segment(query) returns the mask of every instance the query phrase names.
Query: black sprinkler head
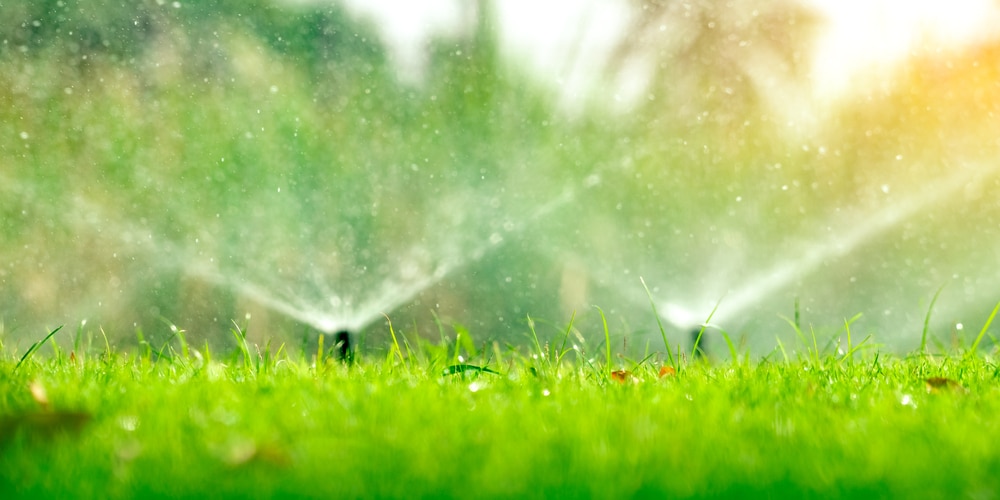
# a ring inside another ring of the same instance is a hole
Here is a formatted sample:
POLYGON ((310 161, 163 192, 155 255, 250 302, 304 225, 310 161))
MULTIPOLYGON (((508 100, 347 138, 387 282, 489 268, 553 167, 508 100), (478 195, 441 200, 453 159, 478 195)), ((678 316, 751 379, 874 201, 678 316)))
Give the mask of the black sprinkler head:
POLYGON ((347 330, 340 330, 334 334, 334 343, 332 348, 336 350, 338 361, 345 363, 349 363, 353 362, 354 354, 353 347, 351 341, 351 333, 347 330))

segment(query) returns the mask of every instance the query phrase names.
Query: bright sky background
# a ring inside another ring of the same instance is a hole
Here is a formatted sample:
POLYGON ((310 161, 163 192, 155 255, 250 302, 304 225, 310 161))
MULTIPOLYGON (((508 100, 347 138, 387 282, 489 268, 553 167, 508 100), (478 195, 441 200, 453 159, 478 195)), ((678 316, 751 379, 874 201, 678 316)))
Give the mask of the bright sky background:
POLYGON ((835 95, 848 91, 852 83, 860 84, 869 83, 863 76, 884 77, 885 70, 890 69, 911 53, 921 52, 952 51, 974 43, 997 37, 1000 33, 1000 10, 993 0, 810 0, 809 4, 817 8, 827 20, 826 28, 817 43, 813 68, 815 90, 820 94, 835 95))
MULTIPOLYGON (((913 51, 951 51, 971 43, 1000 35, 1000 8, 991 0, 803 0, 825 18, 825 26, 813 51, 813 95, 832 98, 884 78, 893 67, 913 51)), ((590 91, 599 83, 600 72, 610 55, 610 47, 621 37, 633 14, 622 0, 501 0, 495 3, 498 11, 503 49, 509 57, 532 69, 541 81, 560 89, 568 99, 575 99, 590 91)), ((426 44, 435 36, 460 33, 474 22, 474 4, 463 0, 423 0, 416 2, 393 0, 343 0, 349 10, 376 23, 404 79, 419 83, 426 64, 426 44)), ((625 66, 625 74, 617 79, 611 97, 620 100, 635 99, 642 95, 643 69, 625 66)))

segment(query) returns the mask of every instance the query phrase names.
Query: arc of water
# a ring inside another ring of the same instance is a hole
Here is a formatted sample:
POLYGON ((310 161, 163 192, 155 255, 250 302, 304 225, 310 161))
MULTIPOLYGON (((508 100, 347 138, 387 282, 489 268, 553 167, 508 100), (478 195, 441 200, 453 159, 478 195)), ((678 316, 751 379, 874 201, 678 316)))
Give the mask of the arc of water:
MULTIPOLYGON (((999 168, 995 166, 986 166, 978 169, 966 168, 910 196, 873 214, 859 214, 856 223, 819 245, 814 245, 797 259, 778 263, 767 270, 751 277, 742 286, 730 290, 714 319, 720 323, 744 313, 763 297, 783 288, 796 279, 811 272, 826 260, 848 254, 880 233, 895 226, 951 196, 978 177, 993 176, 999 168)), ((698 317, 698 311, 705 309, 705 305, 720 298, 701 297, 700 306, 684 306, 673 300, 663 301, 660 305, 664 319, 673 322, 679 319, 689 320, 698 317)))
MULTIPOLYGON (((261 286, 251 281, 225 277, 205 269, 196 271, 202 278, 220 285, 230 287, 262 305, 306 323, 321 331, 329 333, 342 329, 361 330, 375 321, 383 314, 397 308, 417 295, 445 278, 458 268, 480 260, 504 242, 503 236, 493 235, 464 255, 450 255, 435 267, 432 272, 413 280, 404 282, 384 282, 372 296, 355 307, 343 307, 338 311, 331 311, 331 306, 322 300, 311 300, 291 292, 280 295, 270 291, 271 287, 261 286)), ((520 222, 514 223, 507 231, 508 235, 520 233, 537 221, 573 201, 578 193, 576 189, 565 189, 559 196, 536 208, 520 222)))
MULTIPOLYGON (((599 175, 606 167, 594 170, 580 182, 566 188, 556 197, 532 209, 519 220, 505 225, 505 234, 494 233, 468 252, 453 251, 428 273, 404 282, 383 282, 369 299, 357 305, 335 307, 330 304, 331 293, 328 287, 324 288, 326 297, 315 300, 282 286, 269 286, 245 277, 225 275, 214 266, 193 254, 182 246, 165 238, 159 238, 144 228, 108 217, 103 208, 81 197, 75 199, 75 216, 81 224, 97 228, 105 234, 114 236, 123 244, 169 258, 159 258, 154 261, 157 267, 179 269, 190 275, 214 284, 228 288, 272 310, 308 324, 321 331, 330 332, 345 328, 360 330, 374 321, 383 313, 395 309, 426 289, 441 281, 459 267, 479 260, 504 243, 505 237, 522 232, 536 222, 572 202, 582 189, 594 187, 600 183, 599 175)), ((23 198, 29 192, 28 188, 3 174, 4 189, 23 198)))

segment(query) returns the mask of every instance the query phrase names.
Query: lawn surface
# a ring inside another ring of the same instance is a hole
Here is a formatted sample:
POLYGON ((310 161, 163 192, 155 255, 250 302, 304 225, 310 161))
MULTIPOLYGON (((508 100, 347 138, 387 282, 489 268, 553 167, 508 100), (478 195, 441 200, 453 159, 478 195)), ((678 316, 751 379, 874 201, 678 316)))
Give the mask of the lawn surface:
POLYGON ((872 352, 853 356, 806 356, 792 360, 715 363, 674 359, 674 366, 651 357, 641 364, 615 358, 610 371, 603 354, 596 361, 572 349, 557 362, 558 352, 490 349, 468 360, 442 345, 390 351, 383 357, 363 356, 353 365, 251 345, 222 361, 186 346, 161 352, 75 354, 50 344, 30 354, 4 352, 0 373, 0 498, 130 497, 514 497, 799 497, 994 498, 1000 494, 1000 425, 1000 370, 991 356, 960 356, 892 358, 872 352))

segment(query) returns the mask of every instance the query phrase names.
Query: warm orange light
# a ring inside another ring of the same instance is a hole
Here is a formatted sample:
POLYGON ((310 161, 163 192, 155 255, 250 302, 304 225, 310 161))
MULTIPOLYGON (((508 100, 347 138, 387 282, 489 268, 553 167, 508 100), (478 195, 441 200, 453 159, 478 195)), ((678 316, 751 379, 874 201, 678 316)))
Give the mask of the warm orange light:
POLYGON ((945 2, 937 0, 809 0, 825 19, 825 28, 818 38, 814 54, 813 76, 817 93, 822 96, 834 96, 855 91, 860 86, 877 85, 896 65, 909 56, 921 53, 956 50, 973 43, 995 37, 1000 33, 994 29, 1000 19, 1000 9, 990 0, 952 0, 945 2))

